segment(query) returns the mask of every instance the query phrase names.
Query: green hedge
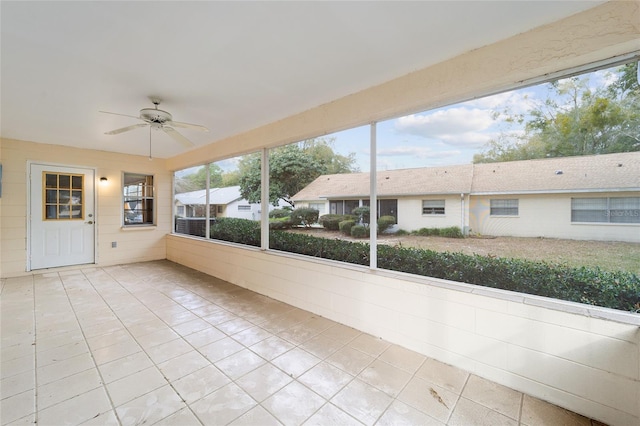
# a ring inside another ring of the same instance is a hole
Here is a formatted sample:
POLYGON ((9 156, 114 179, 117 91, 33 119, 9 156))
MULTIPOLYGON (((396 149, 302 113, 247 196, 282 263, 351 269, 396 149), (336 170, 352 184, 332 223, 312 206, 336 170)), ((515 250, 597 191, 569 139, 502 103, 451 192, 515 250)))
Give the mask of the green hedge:
POLYGON ((279 208, 273 210, 269 212, 269 218, 281 218, 288 217, 291 215, 292 209, 279 208))
POLYGON ((370 228, 362 225, 356 225, 352 227, 350 231, 353 238, 368 238, 370 235, 370 228))
POLYGON ((247 245, 260 247, 261 243, 260 222, 245 219, 233 218, 217 218, 215 223, 210 228, 210 238, 214 239, 245 244, 247 245))
POLYGON ((378 233, 383 233, 392 226, 396 223, 396 218, 393 216, 387 215, 383 215, 377 220, 378 233))
POLYGON ((364 265, 369 265, 369 244, 356 242, 351 242, 335 239, 320 238, 302 234, 298 234, 274 231, 270 233, 270 248, 272 249, 322 258, 341 261, 353 264, 364 265))
POLYGON ((339 230, 339 222, 347 220, 353 220, 357 219, 354 216, 350 215, 328 214, 320 216, 318 221, 320 225, 322 225, 325 229, 337 231, 339 230))
POLYGON ((635 274, 621 271, 613 272, 605 271, 598 268, 574 268, 562 265, 518 259, 498 258, 460 253, 438 252, 422 249, 395 247, 380 245, 378 249, 378 267, 398 271, 513 291, 629 311, 633 311, 640 308, 640 277, 635 274))
MULTIPOLYGON (((633 273, 618 271, 612 272, 594 268, 575 268, 557 264, 517 259, 499 258, 394 246, 378 245, 378 268, 444 279, 599 306, 626 311, 637 311, 640 307, 640 277, 633 273)), ((273 249, 361 265, 369 265, 369 244, 365 243, 323 238, 280 231, 270 231, 270 247, 273 249)), ((243 219, 220 218, 211 229, 213 238, 260 246, 260 223, 243 219)))
POLYGON ((351 236, 351 228, 356 225, 355 224, 355 220, 346 220, 339 222, 339 229, 341 233, 347 236, 351 236))
POLYGON ((291 229, 294 225, 294 224, 291 219, 291 217, 287 216, 288 217, 274 218, 269 220, 269 229, 276 230, 280 230, 291 229))
POLYGON ((451 238, 465 238, 460 228, 456 226, 451 227, 441 228, 421 228, 417 230, 412 232, 411 234, 419 236, 439 236, 451 238))
POLYGON ((306 227, 310 227, 314 223, 318 222, 319 211, 316 209, 302 207, 296 209, 291 212, 291 221, 295 226, 302 225, 306 227))

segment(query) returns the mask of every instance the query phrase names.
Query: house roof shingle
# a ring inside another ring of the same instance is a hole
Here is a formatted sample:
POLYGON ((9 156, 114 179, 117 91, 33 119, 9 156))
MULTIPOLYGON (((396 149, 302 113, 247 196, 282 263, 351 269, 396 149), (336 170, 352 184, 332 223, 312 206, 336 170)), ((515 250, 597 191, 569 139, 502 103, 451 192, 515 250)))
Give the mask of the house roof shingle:
MULTIPOLYGON (((426 194, 470 194, 557 192, 590 192, 624 190, 633 191, 640 190, 640 152, 568 157, 483 164, 477 164, 382 171, 377 172, 378 197, 403 196, 426 194)), ((364 173, 322 175, 292 197, 294 201, 335 198, 366 197, 369 193, 369 173, 364 173)))
MULTIPOLYGON (((384 171, 377 171, 377 188, 378 196, 414 195, 428 193, 451 194, 468 193, 470 189, 472 172, 472 165, 457 165, 444 167, 420 168, 384 171)), ((350 174, 344 174, 322 175, 308 185, 294 196, 293 200, 303 200, 327 198, 368 196, 370 187, 369 182, 369 173, 354 173, 350 174)))
POLYGON ((475 165, 472 188, 471 193, 511 192, 516 193, 539 192, 571 192, 617 190, 640 190, 640 152, 632 152, 600 155, 580 156, 483 164, 475 165))

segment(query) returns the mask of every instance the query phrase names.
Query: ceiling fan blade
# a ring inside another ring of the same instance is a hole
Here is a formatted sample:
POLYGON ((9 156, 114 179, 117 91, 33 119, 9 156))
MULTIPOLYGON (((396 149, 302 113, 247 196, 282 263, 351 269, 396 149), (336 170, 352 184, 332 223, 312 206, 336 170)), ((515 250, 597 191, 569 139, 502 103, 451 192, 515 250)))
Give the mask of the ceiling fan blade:
POLYGON ((179 142, 186 147, 191 147, 195 145, 188 139, 174 129, 170 127, 164 126, 162 126, 162 130, 164 131, 175 140, 179 142))
POLYGON ((209 132, 209 129, 207 127, 200 125, 193 124, 181 122, 171 121, 164 123, 167 125, 173 126, 175 127, 184 128, 206 132, 209 132))
POLYGON ((104 133, 107 135, 114 135, 136 129, 136 128, 148 126, 148 125, 149 124, 146 123, 142 124, 137 124, 114 130, 107 132, 104 133))
POLYGON ((121 116, 128 117, 140 120, 142 120, 140 117, 123 114, 111 112, 105 111, 99 111, 100 113, 104 113, 109 114, 121 116))

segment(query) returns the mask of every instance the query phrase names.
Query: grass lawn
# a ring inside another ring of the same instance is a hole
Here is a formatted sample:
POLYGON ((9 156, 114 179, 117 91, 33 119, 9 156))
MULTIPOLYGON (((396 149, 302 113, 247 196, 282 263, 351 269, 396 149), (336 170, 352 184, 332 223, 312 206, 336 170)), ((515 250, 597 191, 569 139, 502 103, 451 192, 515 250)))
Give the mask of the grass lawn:
MULTIPOLYGON (((407 235, 406 236, 380 235, 378 239, 378 244, 398 245, 428 249, 441 252, 445 251, 479 255, 543 261, 566 264, 570 266, 576 266, 599 267, 606 270, 618 271, 622 270, 640 275, 640 244, 619 242, 584 241, 541 238, 502 237, 490 238, 472 238, 456 239, 431 236, 427 237, 407 235)), ((322 228, 298 229, 289 232, 304 233, 318 237, 343 239, 353 241, 354 239, 343 235, 336 231, 329 231, 322 228)))

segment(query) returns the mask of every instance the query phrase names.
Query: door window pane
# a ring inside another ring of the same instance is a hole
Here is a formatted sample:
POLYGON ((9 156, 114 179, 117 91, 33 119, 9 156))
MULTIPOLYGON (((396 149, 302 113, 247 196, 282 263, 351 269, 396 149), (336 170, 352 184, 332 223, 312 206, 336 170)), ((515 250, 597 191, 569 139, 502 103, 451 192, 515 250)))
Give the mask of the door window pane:
POLYGON ((43 199, 44 203, 43 214, 45 220, 67 220, 71 219, 84 220, 83 210, 84 202, 83 190, 84 175, 79 175, 50 172, 43 172, 43 179, 44 183, 43 194, 43 199), (72 186, 75 189, 71 190, 72 186))

